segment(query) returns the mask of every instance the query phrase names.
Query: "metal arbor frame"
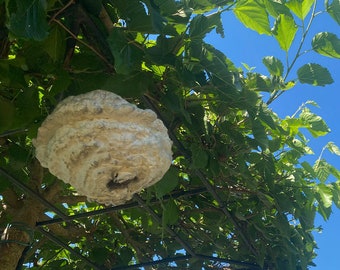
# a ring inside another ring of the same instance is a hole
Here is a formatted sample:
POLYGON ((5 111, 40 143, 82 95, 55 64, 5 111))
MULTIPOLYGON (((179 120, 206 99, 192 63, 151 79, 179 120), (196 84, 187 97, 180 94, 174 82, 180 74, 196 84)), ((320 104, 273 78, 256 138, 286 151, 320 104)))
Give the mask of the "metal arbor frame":
MULTIPOLYGON (((6 178, 10 182, 19 188, 25 193, 38 201, 50 211, 54 212, 59 217, 48 220, 37 222, 35 230, 57 245, 68 251, 76 257, 82 260, 93 269, 98 270, 104 269, 72 248, 69 244, 64 242, 55 236, 49 231, 48 226, 54 224, 66 222, 70 224, 74 221, 94 216, 96 216, 131 208, 141 208, 149 213, 156 222, 162 226, 162 219, 155 211, 152 206, 160 201, 154 198, 147 202, 139 195, 135 194, 132 201, 125 204, 73 215, 67 215, 62 211, 42 197, 36 192, 22 182, 16 179, 4 170, 0 168, 0 174, 6 178)), ((192 259, 203 261, 209 261, 215 263, 220 264, 220 269, 246 269, 250 270, 269 269, 267 268, 262 268, 255 263, 245 262, 197 253, 191 245, 180 236, 178 232, 183 229, 178 225, 174 226, 166 226, 162 228, 172 240, 177 242, 185 251, 186 255, 158 259, 141 263, 112 268, 111 270, 130 269, 140 269, 148 266, 161 265, 192 259)), ((202 187, 179 191, 163 197, 163 200, 176 199, 183 197, 199 196, 203 194, 210 194, 213 200, 217 202, 219 211, 232 223, 240 239, 255 257, 259 254, 243 233, 241 228, 227 208, 225 203, 218 193, 208 180, 202 171, 195 169, 191 172, 200 180, 203 185, 202 187)), ((188 152, 170 129, 169 135, 175 146, 185 158, 190 159, 189 150, 188 152)), ((168 128, 166 121, 162 117, 157 107, 145 96, 142 101, 151 109, 156 112, 158 116, 168 128)))
MULTIPOLYGON (((22 190, 31 197, 36 199, 48 209, 54 212, 59 217, 48 220, 37 222, 35 230, 39 232, 51 241, 68 251, 76 257, 82 260, 93 269, 98 270, 103 270, 103 268, 76 251, 66 243, 55 236, 48 230, 48 226, 50 225, 64 222, 71 223, 76 220, 87 218, 136 207, 141 207, 145 210, 160 224, 162 224, 162 220, 152 208, 153 204, 157 203, 156 197, 147 203, 137 194, 134 195, 134 200, 125 204, 73 215, 66 215, 58 208, 49 202, 29 187, 9 174, 4 170, 0 168, 0 174, 13 184, 22 190)), ((117 267, 111 269, 111 270, 134 269, 138 269, 149 266, 159 265, 186 260, 194 258, 203 261, 209 261, 223 264, 225 269, 232 269, 233 265, 239 269, 258 270, 262 268, 256 264, 206 255, 196 253, 194 249, 185 241, 181 238, 173 227, 167 226, 163 229, 165 229, 169 236, 182 246, 186 253, 185 255, 160 259, 136 264, 117 267), (232 267, 228 268, 226 265, 232 267)), ((189 197, 209 192, 206 187, 202 187, 186 191, 182 191, 171 194, 171 198, 189 197)), ((168 200, 170 195, 164 196, 164 200, 168 200)), ((20 226, 17 224, 11 224, 14 226, 20 226)))

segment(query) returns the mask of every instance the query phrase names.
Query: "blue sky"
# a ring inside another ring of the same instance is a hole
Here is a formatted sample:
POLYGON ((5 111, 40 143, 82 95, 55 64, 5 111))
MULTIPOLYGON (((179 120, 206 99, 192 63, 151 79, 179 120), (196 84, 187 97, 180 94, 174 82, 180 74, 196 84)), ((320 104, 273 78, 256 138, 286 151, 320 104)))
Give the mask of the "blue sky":
MULTIPOLYGON (((301 104, 309 100, 317 102, 320 108, 311 107, 311 110, 322 117, 326 122, 332 131, 327 136, 316 139, 311 138, 310 145, 313 149, 316 155, 310 157, 308 161, 312 162, 317 159, 323 147, 327 142, 332 141, 340 147, 340 126, 338 118, 340 115, 340 108, 339 104, 340 96, 340 59, 333 59, 322 56, 314 52, 309 52, 301 57, 296 63, 294 68, 290 74, 289 79, 293 79, 297 78, 296 71, 299 67, 308 62, 321 64, 323 66, 328 68, 335 82, 331 85, 323 87, 315 87, 304 84, 298 84, 292 89, 285 93, 274 102, 271 106, 276 113, 281 117, 293 114, 301 104)), ((267 75, 269 75, 265 67, 262 63, 262 58, 266 56, 274 56, 280 58, 283 63, 285 62, 285 54, 280 48, 276 40, 272 37, 258 34, 251 30, 246 28, 237 20, 232 12, 225 12, 222 17, 225 33, 224 39, 214 34, 208 36, 206 40, 217 48, 225 53, 234 63, 238 67, 242 67, 242 63, 245 63, 251 67, 255 67, 255 71, 267 75)), ((340 250, 338 246, 340 242, 339 223, 340 225, 340 210, 334 207, 330 219, 325 223, 321 217, 316 218, 315 226, 322 226, 323 230, 322 233, 315 233, 315 239, 318 244, 319 249, 317 251, 318 257, 313 261, 318 265, 310 270, 336 270, 340 269, 338 261, 340 254, 340 250)), ((304 49, 307 50, 311 48, 310 42, 315 34, 319 32, 326 31, 331 32, 338 35, 340 28, 326 12, 315 18, 310 33, 307 37, 304 49)), ((340 157, 326 153, 324 157, 336 168, 340 169, 340 157)), ((298 42, 294 42, 292 48, 291 57, 294 54, 298 42)), ((301 34, 299 31, 295 39, 300 40, 301 34)), ((319 10, 321 10, 323 1, 319 1, 319 10)))

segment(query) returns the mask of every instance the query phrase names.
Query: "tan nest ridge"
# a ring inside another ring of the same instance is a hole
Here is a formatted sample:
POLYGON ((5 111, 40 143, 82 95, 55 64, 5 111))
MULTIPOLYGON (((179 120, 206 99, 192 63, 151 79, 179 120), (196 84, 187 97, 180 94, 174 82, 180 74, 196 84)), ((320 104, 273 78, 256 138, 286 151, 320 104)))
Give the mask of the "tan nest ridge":
POLYGON ((52 114, 48 116, 39 129, 37 137, 33 142, 36 149, 36 155, 42 166, 48 168, 51 173, 65 182, 70 184, 82 195, 86 195, 89 201, 95 201, 108 205, 115 205, 123 203, 130 199, 136 193, 160 180, 171 165, 172 160, 171 141, 168 136, 166 128, 153 111, 140 109, 112 92, 96 90, 85 94, 68 97, 57 105, 52 114))

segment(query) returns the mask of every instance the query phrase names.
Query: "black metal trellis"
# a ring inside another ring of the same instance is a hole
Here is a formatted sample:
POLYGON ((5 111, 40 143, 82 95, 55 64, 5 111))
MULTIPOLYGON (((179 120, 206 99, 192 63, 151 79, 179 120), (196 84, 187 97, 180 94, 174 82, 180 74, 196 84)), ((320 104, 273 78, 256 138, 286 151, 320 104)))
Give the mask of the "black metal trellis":
MULTIPOLYGON (((51 241, 63 248, 67 250, 76 257, 82 260, 95 270, 103 270, 103 268, 94 263, 86 257, 79 253, 67 244, 56 237, 44 228, 49 225, 64 222, 70 222, 77 219, 100 215, 121 210, 139 206, 144 208, 160 225, 162 222, 161 218, 153 210, 139 195, 135 194, 134 197, 135 201, 121 205, 74 215, 67 216, 59 209, 42 197, 36 192, 20 181, 16 179, 4 170, 0 168, 0 173, 12 183, 34 198, 41 202, 46 208, 56 213, 60 217, 49 220, 37 222, 35 229, 51 241)), ((204 261, 211 261, 236 265, 243 266, 250 270, 257 270, 262 269, 256 264, 210 256, 195 253, 191 246, 182 239, 173 229, 166 225, 165 229, 174 240, 179 243, 188 254, 183 256, 179 256, 150 261, 127 266, 121 266, 110 269, 112 270, 137 269, 143 267, 187 260, 194 258, 204 261)), ((176 192, 168 196, 164 196, 164 200, 168 200, 170 198, 178 198, 184 196, 191 196, 208 192, 207 188, 204 187, 191 190, 176 192)), ((150 199, 150 204, 157 202, 156 198, 150 199)))
MULTIPOLYGON (((75 220, 131 208, 136 207, 141 207, 147 211, 159 224, 162 224, 162 220, 156 212, 152 209, 151 204, 159 202, 155 197, 146 203, 138 194, 133 195, 134 201, 125 204, 73 215, 68 215, 43 198, 39 194, 23 183, 10 175, 4 170, 0 168, 0 173, 4 176, 12 183, 24 191, 24 192, 40 201, 46 208, 55 213, 59 217, 48 220, 36 222, 36 230, 51 241, 72 253, 73 255, 82 260, 95 270, 99 270, 103 269, 62 241, 53 235, 48 230, 48 225, 64 222, 70 223, 75 220)), ((138 269, 143 267, 192 259, 193 258, 205 261, 210 261, 242 266, 246 269, 255 270, 262 269, 256 264, 210 256, 201 254, 197 254, 191 246, 177 234, 175 230, 169 226, 165 226, 165 231, 185 250, 187 255, 182 256, 178 256, 145 262, 127 266, 119 266, 110 270, 133 269, 138 269)), ((213 187, 206 178, 203 172, 195 168, 192 172, 201 180, 203 187, 185 191, 176 192, 168 196, 164 196, 163 200, 167 200, 171 198, 178 198, 184 196, 191 196, 209 192, 217 203, 219 208, 226 217, 231 220, 241 239, 256 258, 257 252, 243 233, 239 225, 228 210, 225 204, 213 187)), ((170 130, 168 125, 156 106, 145 96, 143 100, 147 106, 157 113, 158 117, 162 120, 169 130, 169 135, 176 147, 186 159, 190 159, 190 154, 176 137, 174 133, 170 130)))

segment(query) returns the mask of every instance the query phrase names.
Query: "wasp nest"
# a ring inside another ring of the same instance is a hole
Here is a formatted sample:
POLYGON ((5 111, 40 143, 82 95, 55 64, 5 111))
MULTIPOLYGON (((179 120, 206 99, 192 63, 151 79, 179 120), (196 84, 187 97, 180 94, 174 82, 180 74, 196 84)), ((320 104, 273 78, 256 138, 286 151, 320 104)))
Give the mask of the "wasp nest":
POLYGON ((77 96, 71 96, 59 103, 52 114, 48 116, 39 129, 37 137, 33 142, 36 149, 36 155, 42 166, 48 168, 51 173, 63 181, 72 185, 78 193, 87 196, 89 201, 96 201, 100 203, 117 205, 131 199, 132 195, 153 184, 160 180, 169 168, 172 160, 171 143, 165 127, 153 111, 140 109, 113 93, 101 90, 97 90, 77 96))

